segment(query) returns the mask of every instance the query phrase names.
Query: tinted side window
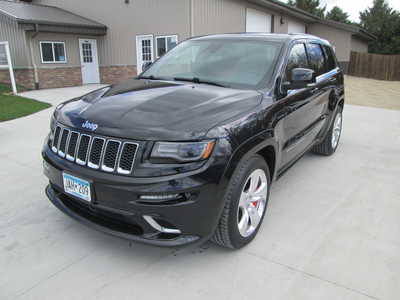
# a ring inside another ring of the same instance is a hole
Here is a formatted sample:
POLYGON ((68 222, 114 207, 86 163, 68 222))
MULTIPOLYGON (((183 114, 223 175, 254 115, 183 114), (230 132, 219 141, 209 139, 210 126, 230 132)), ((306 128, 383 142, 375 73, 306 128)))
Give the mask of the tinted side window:
POLYGON ((307 44, 307 48, 308 56, 310 60, 310 68, 314 70, 316 72, 316 76, 318 76, 326 72, 324 56, 321 46, 318 44, 307 44))
POLYGON ((291 78, 291 71, 295 68, 309 68, 309 65, 305 48, 304 44, 295 44, 291 50, 289 56, 287 65, 285 73, 285 81, 291 78))
POLYGON ((325 51, 326 57, 326 71, 330 71, 336 68, 336 62, 332 48, 328 46, 324 45, 323 47, 325 51))

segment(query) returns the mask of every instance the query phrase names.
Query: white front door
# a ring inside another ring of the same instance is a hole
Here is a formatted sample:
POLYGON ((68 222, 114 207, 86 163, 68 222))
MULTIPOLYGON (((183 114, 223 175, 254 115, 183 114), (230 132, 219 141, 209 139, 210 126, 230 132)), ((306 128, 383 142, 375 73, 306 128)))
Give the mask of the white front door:
POLYGON ((97 41, 94 39, 79 39, 80 58, 81 62, 82 76, 82 80, 83 84, 100 83, 99 69, 97 49, 97 41))
POLYGON ((144 65, 149 62, 153 62, 154 57, 153 52, 153 36, 151 35, 144 35, 142 36, 137 36, 136 38, 136 42, 137 64, 137 72, 138 74, 142 73, 144 65))
POLYGON ((255 9, 247 8, 246 11, 246 32, 262 32, 271 33, 271 27, 272 17, 271 15, 255 9))

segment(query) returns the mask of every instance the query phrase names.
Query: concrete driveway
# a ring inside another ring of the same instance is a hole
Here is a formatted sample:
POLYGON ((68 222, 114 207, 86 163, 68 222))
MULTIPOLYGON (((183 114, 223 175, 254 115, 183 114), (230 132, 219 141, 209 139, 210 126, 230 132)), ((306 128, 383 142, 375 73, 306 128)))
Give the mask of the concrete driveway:
MULTIPOLYGON (((325 157, 309 154, 273 185, 268 211, 259 235, 250 246, 236 252, 225 250, 211 244, 179 250, 155 248, 122 240, 87 228, 59 212, 46 198, 43 191, 47 182, 42 172, 40 152, 43 140, 49 129, 49 119, 53 108, 24 118, 0 124, 0 299, 36 299, 40 300, 83 299, 186 299, 234 299, 309 300, 336 299, 341 300, 398 299, 400 294, 400 130, 400 111, 346 105, 344 129, 340 147, 333 157, 325 157)), ((25 94, 45 101, 51 99, 53 104, 84 92, 78 88, 73 89, 40 91, 25 94)))

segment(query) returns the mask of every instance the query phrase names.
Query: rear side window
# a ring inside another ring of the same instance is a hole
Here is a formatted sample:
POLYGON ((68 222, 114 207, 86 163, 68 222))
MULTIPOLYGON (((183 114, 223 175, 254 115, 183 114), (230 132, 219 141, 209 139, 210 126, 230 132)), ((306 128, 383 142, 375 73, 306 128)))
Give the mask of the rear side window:
POLYGON ((291 77, 291 73, 294 68, 309 68, 309 65, 305 48, 305 45, 301 43, 302 44, 295 44, 292 48, 289 55, 288 60, 287 66, 285 72, 285 81, 290 79, 291 77))
POLYGON ((310 62, 310 68, 312 69, 316 72, 316 76, 318 76, 325 73, 326 71, 325 61, 323 51, 320 45, 313 43, 309 43, 311 44, 307 44, 307 49, 308 55, 310 62))
POLYGON ((326 71, 328 72, 336 68, 336 62, 332 48, 328 46, 324 45, 323 48, 325 52, 326 58, 326 71))

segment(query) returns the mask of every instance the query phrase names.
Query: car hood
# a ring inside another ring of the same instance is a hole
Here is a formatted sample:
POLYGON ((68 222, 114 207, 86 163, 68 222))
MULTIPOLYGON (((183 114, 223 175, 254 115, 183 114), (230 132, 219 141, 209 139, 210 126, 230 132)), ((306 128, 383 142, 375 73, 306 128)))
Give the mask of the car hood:
POLYGON ((57 120, 62 124, 98 134, 141 140, 186 140, 204 138, 208 130, 225 120, 244 113, 256 107, 261 101, 261 94, 255 91, 231 89, 203 84, 184 83, 133 79, 122 84, 111 86, 102 96, 92 99, 85 97, 68 101, 57 111, 57 120))

